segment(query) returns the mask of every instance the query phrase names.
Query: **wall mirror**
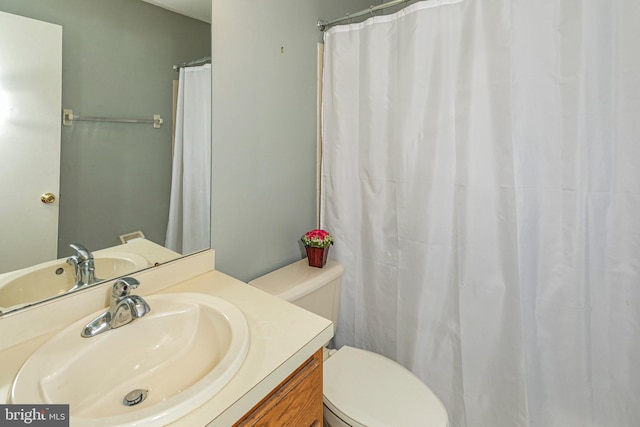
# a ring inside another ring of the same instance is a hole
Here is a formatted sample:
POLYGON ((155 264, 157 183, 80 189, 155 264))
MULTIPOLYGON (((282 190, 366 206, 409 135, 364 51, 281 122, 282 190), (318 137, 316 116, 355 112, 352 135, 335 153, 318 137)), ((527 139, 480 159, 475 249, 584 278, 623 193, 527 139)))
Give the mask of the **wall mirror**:
POLYGON ((36 55, 35 30, 0 25, 0 48, 22 51, 32 62, 22 63, 20 56, 2 55, 0 62, 0 159, 2 172, 0 186, 3 201, 0 206, 0 316, 77 289, 78 261, 83 264, 84 248, 94 257, 95 283, 139 271, 209 247, 210 231, 202 230, 207 242, 195 247, 165 248, 171 191, 175 109, 179 74, 172 67, 211 55, 210 23, 138 0, 0 0, 0 17, 17 16, 32 24, 40 22, 61 30, 59 71, 59 89, 49 89, 48 94, 37 93, 39 82, 50 79, 38 74, 56 75, 56 64, 49 70, 45 65, 52 58, 55 63, 55 48, 46 48, 36 55), (39 110, 43 99, 59 103, 53 120, 42 121, 46 114, 39 110), (50 184, 38 183, 35 177, 45 171, 54 177, 50 184), (72 123, 62 124, 64 109, 73 110, 67 117, 72 123), (26 95, 33 104, 24 104, 15 100, 26 95), (17 203, 18 196, 28 199, 26 204, 17 203), (49 150, 57 138, 58 148, 49 150))

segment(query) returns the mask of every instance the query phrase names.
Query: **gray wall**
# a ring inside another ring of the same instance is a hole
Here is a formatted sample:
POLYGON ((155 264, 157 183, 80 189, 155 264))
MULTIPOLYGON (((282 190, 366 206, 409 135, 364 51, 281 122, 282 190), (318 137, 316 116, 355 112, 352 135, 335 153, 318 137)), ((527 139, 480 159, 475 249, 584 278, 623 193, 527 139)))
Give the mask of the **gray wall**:
POLYGON ((213 146, 212 243, 216 251, 216 268, 224 272, 245 281, 302 258, 304 251, 299 241, 301 234, 316 227, 316 45, 323 37, 316 27, 318 18, 331 19, 367 8, 373 2, 358 0, 279 0, 275 1, 213 0, 212 49, 214 61, 213 74, 213 146))
POLYGON ((164 244, 167 223, 171 172, 172 80, 179 78, 171 65, 210 55, 210 25, 136 0, 0 0, 0 10, 57 24, 63 25, 63 108, 73 108, 75 115, 133 118, 152 118, 153 114, 160 114, 165 121, 161 130, 145 125, 79 122, 62 130, 61 185, 59 237, 59 257, 69 255, 68 243, 79 242, 93 250, 118 244, 120 234, 141 230, 153 241, 164 244))

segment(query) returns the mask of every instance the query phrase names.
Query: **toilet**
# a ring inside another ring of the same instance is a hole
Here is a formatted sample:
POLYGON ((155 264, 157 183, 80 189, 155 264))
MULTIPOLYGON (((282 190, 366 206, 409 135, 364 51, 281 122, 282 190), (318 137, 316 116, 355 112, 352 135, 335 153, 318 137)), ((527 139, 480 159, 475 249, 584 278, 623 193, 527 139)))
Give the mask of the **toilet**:
MULTIPOLYGON (((449 427, 448 416, 444 406, 435 394, 412 373, 392 360, 372 352, 343 345, 339 350, 325 350, 325 358, 323 367, 324 427, 449 427)), ((344 267, 334 260, 328 260, 324 268, 309 267, 306 258, 248 282, 253 286, 333 321, 335 329, 337 324, 341 281, 344 267)))

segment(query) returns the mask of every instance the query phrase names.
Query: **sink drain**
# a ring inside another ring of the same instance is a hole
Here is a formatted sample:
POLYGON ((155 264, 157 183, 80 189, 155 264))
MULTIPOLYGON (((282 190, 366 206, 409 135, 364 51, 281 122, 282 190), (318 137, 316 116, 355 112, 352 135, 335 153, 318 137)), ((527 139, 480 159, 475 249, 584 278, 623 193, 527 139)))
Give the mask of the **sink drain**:
POLYGON ((126 406, 133 406, 138 404, 145 400, 147 396, 147 390, 141 389, 136 389, 126 394, 122 402, 126 406))

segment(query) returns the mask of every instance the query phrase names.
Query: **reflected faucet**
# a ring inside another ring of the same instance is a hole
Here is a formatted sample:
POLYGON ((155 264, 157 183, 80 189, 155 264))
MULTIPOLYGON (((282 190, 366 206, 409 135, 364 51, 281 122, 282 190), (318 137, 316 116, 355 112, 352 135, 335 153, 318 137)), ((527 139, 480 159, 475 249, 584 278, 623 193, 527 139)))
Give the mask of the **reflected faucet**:
POLYGON ((138 287, 139 283, 136 279, 129 277, 123 277, 115 282, 112 288, 109 309, 104 313, 85 326, 81 334, 84 337, 92 337, 103 332, 123 326, 147 314, 151 310, 148 304, 142 297, 135 295, 130 295, 130 290, 138 287))
POLYGON ((88 286, 89 285, 101 280, 95 277, 95 268, 93 255, 87 248, 82 245, 77 243, 74 243, 69 246, 76 251, 76 254, 71 256, 66 260, 68 264, 74 267, 75 277, 75 285, 69 290, 71 291, 88 286))

